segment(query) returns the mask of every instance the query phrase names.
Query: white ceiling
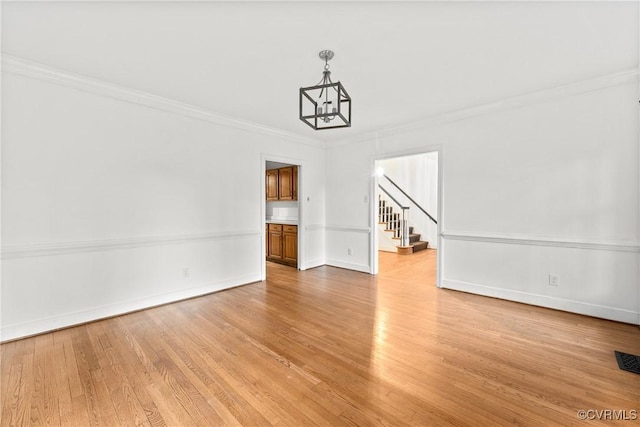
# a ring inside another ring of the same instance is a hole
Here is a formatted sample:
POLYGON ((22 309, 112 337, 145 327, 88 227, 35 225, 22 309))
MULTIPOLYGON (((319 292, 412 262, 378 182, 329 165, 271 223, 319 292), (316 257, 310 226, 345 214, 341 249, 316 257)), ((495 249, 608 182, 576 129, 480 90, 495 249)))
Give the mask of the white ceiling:
POLYGON ((638 67, 638 2, 532 2, 528 1, 500 2, 397 2, 329 1, 279 2, 82 2, 2 2, 2 52, 15 56, 186 103, 220 114, 323 140, 340 139, 442 113, 628 69, 638 67), (333 80, 340 80, 353 98, 353 126, 349 129, 314 131, 298 120, 298 88, 318 83, 324 63, 316 56, 321 49, 331 49, 337 54, 330 64, 333 80))

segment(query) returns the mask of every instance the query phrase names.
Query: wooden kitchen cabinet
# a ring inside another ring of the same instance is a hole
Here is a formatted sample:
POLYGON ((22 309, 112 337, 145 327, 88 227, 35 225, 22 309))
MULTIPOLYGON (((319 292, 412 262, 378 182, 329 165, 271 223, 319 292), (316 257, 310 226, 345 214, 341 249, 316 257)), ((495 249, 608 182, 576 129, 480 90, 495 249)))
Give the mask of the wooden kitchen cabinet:
POLYGON ((279 200, 279 173, 277 169, 272 170, 266 170, 266 201, 275 201, 279 200))
POLYGON ((297 166, 291 166, 278 169, 268 170, 266 172, 266 201, 276 201, 280 200, 285 201, 293 201, 297 200, 297 186, 298 173, 297 166))
POLYGON ((267 252, 266 256, 267 260, 297 267, 297 225, 268 224, 267 229, 267 252))
POLYGON ((279 174, 279 200, 295 200, 293 192, 293 167, 286 167, 278 170, 279 174))
POLYGON ((298 167, 294 165, 293 170, 292 182, 293 194, 293 199, 291 200, 298 200, 298 167))
POLYGON ((297 226, 293 225, 283 225, 282 243, 283 245, 282 255, 283 261, 287 262, 292 265, 297 266, 297 226))
POLYGON ((273 261, 282 261, 283 257, 282 242, 282 224, 268 224, 268 246, 267 259, 273 261))

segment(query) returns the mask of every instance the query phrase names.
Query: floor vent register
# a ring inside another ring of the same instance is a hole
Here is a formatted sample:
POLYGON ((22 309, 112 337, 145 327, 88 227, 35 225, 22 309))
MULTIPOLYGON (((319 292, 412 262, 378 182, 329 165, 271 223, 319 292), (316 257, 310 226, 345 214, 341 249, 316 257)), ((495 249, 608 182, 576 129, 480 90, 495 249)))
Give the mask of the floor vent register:
POLYGON ((640 374, 640 357, 635 355, 625 353, 617 351, 615 351, 616 360, 620 369, 638 374, 640 374))

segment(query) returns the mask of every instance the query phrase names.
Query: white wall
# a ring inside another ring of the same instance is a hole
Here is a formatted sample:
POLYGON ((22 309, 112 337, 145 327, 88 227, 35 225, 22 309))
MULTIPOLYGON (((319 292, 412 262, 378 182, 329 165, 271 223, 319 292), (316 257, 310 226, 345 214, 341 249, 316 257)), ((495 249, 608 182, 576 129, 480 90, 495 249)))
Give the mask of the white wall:
POLYGON ((369 226, 368 204, 362 203, 364 197, 375 192, 372 184, 375 159, 425 151, 440 145, 443 183, 441 227, 443 232, 441 286, 638 324, 639 218, 638 87, 637 70, 574 85, 563 86, 428 120, 423 123, 382 132, 363 139, 333 146, 327 153, 327 223, 336 225, 327 235, 327 261, 338 265, 346 263, 358 265, 363 272, 371 268, 371 240, 369 232, 353 232, 369 226), (548 273, 560 274, 560 286, 551 288, 548 283, 548 273), (359 248, 351 256, 347 256, 347 247, 359 248))
MULTIPOLYGON (((438 160, 437 152, 379 160, 376 167, 381 167, 386 175, 433 217, 437 220, 438 204, 438 160)), ((437 225, 384 177, 378 177, 379 183, 399 202, 404 206, 408 206, 408 224, 414 227, 414 232, 422 234, 420 240, 429 242, 429 248, 437 249, 437 225)), ((378 188, 378 192, 384 197, 389 198, 378 188)))
MULTIPOLYGON (((53 84, 47 79, 27 77, 27 73, 4 73, 3 77, 2 176, 3 235, 1 340, 7 340, 77 323, 260 280, 264 261, 264 156, 275 152, 302 165, 300 194, 311 199, 299 212, 310 231, 303 231, 302 268, 324 263, 324 209, 316 208, 324 205, 324 149, 265 131, 243 130, 162 110, 162 102, 156 109, 123 100, 119 90, 105 96, 91 92, 105 92, 100 84, 79 90, 72 88, 74 76, 67 79, 67 84, 53 84)), ((139 94, 132 92, 123 97, 136 100, 139 94)))

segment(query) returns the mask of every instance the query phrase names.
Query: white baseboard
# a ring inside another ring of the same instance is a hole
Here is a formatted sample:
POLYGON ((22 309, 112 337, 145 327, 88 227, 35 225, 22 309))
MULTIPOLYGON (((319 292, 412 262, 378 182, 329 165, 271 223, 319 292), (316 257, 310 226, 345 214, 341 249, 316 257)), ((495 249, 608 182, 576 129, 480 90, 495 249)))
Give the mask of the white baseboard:
POLYGON ((202 286, 131 301, 96 307, 91 309, 44 318, 16 325, 3 325, 0 331, 0 343, 52 331, 119 315, 191 298, 259 281, 261 280, 259 275, 250 275, 207 284, 202 286))
POLYGON ((598 305, 577 301, 564 299, 518 291, 494 287, 455 280, 443 279, 440 286, 444 288, 512 301, 559 310, 636 325, 640 325, 640 313, 617 308, 598 305))
POLYGON ((320 258, 316 259, 305 262, 304 266, 300 267, 300 270, 305 270, 315 268, 326 264, 324 259, 320 258))
POLYGON ((370 266, 365 264, 361 264, 349 263, 337 260, 329 259, 326 261, 326 265, 343 268, 362 272, 366 273, 370 273, 370 266))

